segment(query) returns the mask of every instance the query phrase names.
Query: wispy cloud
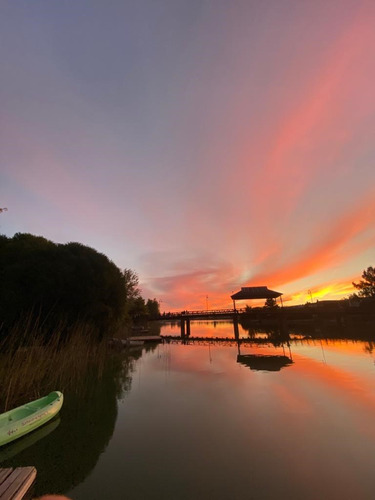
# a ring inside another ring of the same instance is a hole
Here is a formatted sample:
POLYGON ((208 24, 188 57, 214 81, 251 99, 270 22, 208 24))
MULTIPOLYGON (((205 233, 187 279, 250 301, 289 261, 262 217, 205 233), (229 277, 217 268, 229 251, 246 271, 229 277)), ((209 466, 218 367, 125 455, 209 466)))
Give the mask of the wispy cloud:
POLYGON ((373 221, 375 216, 375 193, 371 193, 366 199, 361 201, 354 210, 349 210, 335 221, 326 225, 324 232, 316 241, 312 241, 308 248, 294 256, 280 267, 272 267, 262 272, 257 273, 252 277, 251 281, 256 283, 272 281, 276 286, 292 282, 298 279, 339 264, 344 262, 354 255, 361 253, 374 245, 375 237, 373 221), (363 239, 356 239, 368 230, 370 230, 370 235, 363 239))
POLYGON ((185 2, 183 7, 164 1, 119 9, 111 7, 90 11, 77 7, 62 17, 53 5, 34 19, 9 6, 10 23, 3 23, 5 74, 0 96, 3 107, 0 140, 0 196, 9 210, 1 225, 7 235, 20 231, 34 232, 58 241, 77 240, 107 254, 120 267, 132 268, 139 274, 145 295, 165 302, 165 308, 205 308, 230 305, 230 294, 246 284, 280 287, 297 296, 301 282, 310 278, 313 292, 353 273, 353 263, 365 267, 374 263, 364 261, 374 247, 375 193, 374 147, 375 101, 373 96, 375 36, 375 4, 371 0, 285 3, 271 0, 272 10, 258 2, 233 2, 230 6, 185 2), (76 23, 84 14, 87 24, 76 23), (98 23, 99 11, 106 21, 98 23))

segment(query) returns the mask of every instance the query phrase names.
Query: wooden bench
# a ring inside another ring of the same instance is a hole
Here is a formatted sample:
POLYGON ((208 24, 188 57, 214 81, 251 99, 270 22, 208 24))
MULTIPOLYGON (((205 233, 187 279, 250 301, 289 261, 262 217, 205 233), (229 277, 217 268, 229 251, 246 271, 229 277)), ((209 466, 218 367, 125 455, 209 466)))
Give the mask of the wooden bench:
POLYGON ((15 469, 9 468, 0 469, 0 500, 21 500, 25 498, 30 498, 26 496, 31 494, 31 490, 35 480, 37 472, 35 467, 20 467, 15 469))

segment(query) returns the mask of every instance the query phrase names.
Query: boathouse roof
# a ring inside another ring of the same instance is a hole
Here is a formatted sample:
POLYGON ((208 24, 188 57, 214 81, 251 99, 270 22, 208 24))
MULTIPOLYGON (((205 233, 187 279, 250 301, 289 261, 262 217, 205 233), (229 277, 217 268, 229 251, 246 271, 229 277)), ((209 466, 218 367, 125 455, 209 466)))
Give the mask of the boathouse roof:
POLYGON ((235 293, 236 294, 231 295, 232 300, 260 299, 274 298, 281 297, 282 293, 268 289, 268 286, 258 286, 256 287, 242 287, 240 291, 235 293))

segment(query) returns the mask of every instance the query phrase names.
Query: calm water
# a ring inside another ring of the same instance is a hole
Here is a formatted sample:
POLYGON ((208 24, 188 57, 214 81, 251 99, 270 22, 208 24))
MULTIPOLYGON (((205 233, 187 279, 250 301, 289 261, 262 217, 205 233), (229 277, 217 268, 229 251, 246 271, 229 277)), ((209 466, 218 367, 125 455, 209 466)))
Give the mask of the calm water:
MULTIPOLYGON (((375 366, 371 343, 340 340, 301 340, 297 331, 288 345, 219 343, 182 344, 178 343, 161 344, 151 349, 139 349, 126 356, 95 384, 88 382, 86 394, 80 398, 68 394, 59 420, 3 450, 0 455, 1 465, 36 465, 38 469, 37 493, 63 492, 75 500, 92 499, 285 499, 373 499, 375 495, 375 366), (287 357, 291 364, 280 366, 287 357)), ((192 323, 192 336, 233 337, 233 325, 224 322, 192 323)), ((165 325, 161 333, 179 335, 179 326, 165 325)), ((249 333, 241 330, 240 335, 246 337, 249 333)))

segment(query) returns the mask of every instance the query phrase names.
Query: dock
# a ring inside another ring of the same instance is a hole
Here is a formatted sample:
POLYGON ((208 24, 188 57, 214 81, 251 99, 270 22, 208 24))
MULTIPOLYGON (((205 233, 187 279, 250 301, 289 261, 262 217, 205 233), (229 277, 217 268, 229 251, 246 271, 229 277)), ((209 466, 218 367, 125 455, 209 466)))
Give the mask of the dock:
POLYGON ((31 491, 35 481, 37 473, 36 468, 29 466, 31 467, 6 468, 0 469, 0 500, 21 500, 31 497, 31 491))
POLYGON ((134 341, 153 342, 162 342, 163 340, 163 338, 159 335, 139 335, 135 336, 132 336, 125 340, 131 341, 130 342, 134 341))
POLYGON ((126 339, 114 338, 109 339, 109 345, 113 348, 122 349, 122 348, 138 346, 142 346, 146 344, 163 342, 163 337, 159 335, 138 335, 136 336, 127 337, 126 339))

